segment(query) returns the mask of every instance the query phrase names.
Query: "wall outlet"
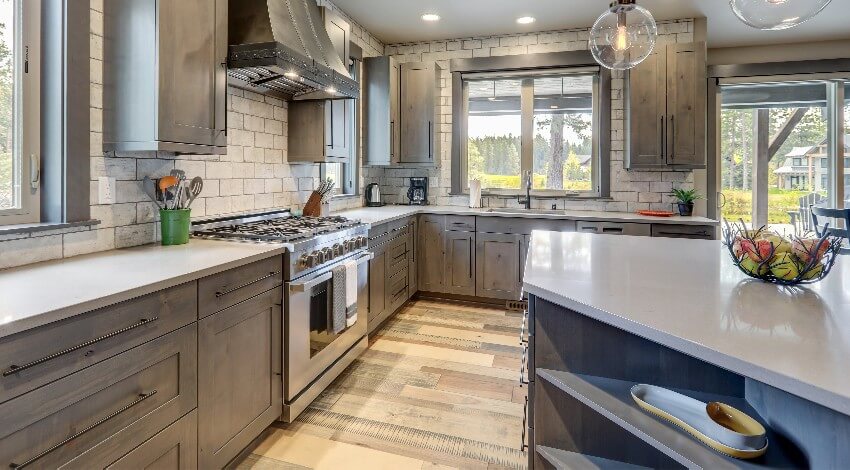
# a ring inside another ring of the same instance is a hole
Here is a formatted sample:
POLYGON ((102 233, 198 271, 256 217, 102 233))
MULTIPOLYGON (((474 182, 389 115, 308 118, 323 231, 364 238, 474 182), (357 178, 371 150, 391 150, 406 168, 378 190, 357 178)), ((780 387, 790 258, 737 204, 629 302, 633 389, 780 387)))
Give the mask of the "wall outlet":
POLYGON ((109 204, 115 204, 116 179, 109 177, 98 177, 98 204, 104 205, 109 204))

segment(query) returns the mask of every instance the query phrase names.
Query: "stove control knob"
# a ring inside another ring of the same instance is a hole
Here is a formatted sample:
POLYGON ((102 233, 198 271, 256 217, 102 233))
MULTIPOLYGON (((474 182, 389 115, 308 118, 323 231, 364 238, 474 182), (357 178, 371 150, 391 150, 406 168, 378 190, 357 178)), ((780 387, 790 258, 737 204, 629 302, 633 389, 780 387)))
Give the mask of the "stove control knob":
POLYGON ((317 251, 313 251, 310 256, 311 262, 311 267, 313 267, 323 263, 324 261, 321 254, 317 251))
POLYGON ((336 257, 340 256, 344 254, 343 246, 342 245, 337 243, 333 247, 333 252, 336 257))
POLYGON ((365 237, 359 237, 358 240, 358 246, 362 248, 364 248, 368 247, 368 239, 365 237))
POLYGON ((332 248, 328 247, 322 249, 322 252, 324 256, 324 260, 325 262, 329 261, 334 258, 334 252, 332 248))

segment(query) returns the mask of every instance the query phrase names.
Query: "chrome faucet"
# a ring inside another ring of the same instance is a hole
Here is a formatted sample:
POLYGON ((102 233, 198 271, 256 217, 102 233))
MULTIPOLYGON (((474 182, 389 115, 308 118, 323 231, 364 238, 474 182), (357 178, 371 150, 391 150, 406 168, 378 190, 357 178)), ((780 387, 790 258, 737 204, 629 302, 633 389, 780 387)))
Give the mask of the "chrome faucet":
POLYGON ((525 179, 526 199, 519 199, 518 203, 524 204, 526 210, 531 210, 531 191, 533 184, 533 175, 532 171, 526 171, 524 175, 525 179))

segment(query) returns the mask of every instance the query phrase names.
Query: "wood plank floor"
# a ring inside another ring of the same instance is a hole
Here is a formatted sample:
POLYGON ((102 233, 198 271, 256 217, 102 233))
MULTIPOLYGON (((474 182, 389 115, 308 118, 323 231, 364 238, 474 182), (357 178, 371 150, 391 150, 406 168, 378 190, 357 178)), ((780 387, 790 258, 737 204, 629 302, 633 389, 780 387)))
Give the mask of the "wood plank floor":
POLYGON ((277 423, 266 438, 235 468, 268 470, 302 469, 523 469, 528 459, 521 450, 523 409, 526 389, 517 385, 522 349, 518 343, 521 317, 519 313, 465 304, 420 299, 408 304, 370 340, 370 347, 292 424, 277 423))

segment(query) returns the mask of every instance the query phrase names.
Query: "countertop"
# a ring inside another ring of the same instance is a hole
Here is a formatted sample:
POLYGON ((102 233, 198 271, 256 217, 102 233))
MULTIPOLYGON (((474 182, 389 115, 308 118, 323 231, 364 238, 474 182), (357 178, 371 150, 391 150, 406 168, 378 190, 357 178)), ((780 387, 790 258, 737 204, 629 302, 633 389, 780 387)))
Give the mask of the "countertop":
POLYGON ((0 271, 0 338, 99 308, 127 300, 276 255, 285 252, 282 244, 244 243, 192 239, 187 245, 166 247, 153 245, 136 248, 108 251, 66 259, 41 263, 0 271))
POLYGON ((850 416, 850 375, 848 365, 850 354, 850 255, 838 260, 832 272, 822 282, 800 288, 784 288, 748 278, 734 266, 728 253, 719 241, 714 241, 547 232, 536 231, 533 235, 524 277, 524 290, 549 301, 697 358, 770 385, 850 416))
POLYGON ((580 211, 571 210, 538 212, 509 209, 471 208, 459 206, 422 206, 389 205, 381 207, 365 207, 337 212, 332 214, 360 220, 365 223, 374 224, 379 224, 421 213, 426 214, 469 215, 499 217, 596 221, 646 223, 687 225, 719 225, 718 221, 702 217, 682 217, 678 216, 668 217, 653 217, 624 212, 580 211))

